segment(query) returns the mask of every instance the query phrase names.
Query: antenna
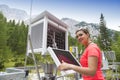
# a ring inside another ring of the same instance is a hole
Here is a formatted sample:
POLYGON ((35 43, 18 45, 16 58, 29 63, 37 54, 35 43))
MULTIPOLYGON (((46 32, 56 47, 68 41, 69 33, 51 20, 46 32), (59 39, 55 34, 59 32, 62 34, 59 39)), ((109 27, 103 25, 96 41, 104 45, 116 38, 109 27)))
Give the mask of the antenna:
MULTIPOLYGON (((38 79, 41 80, 40 77, 39 71, 35 58, 33 48, 32 42, 30 34, 30 31, 28 31, 27 40, 27 42, 28 40, 27 45, 28 43, 27 48, 25 62, 25 66, 24 70, 26 71, 27 60, 27 56, 29 56, 28 50, 29 46, 28 48, 29 44, 32 51, 31 53, 33 58, 36 70, 37 71, 38 79)), ((30 15, 29 24, 29 28, 32 28, 31 27, 31 22, 32 10, 32 6, 33 0, 31 0, 30 9, 30 15)), ((27 29, 29 30, 31 29, 27 29)))

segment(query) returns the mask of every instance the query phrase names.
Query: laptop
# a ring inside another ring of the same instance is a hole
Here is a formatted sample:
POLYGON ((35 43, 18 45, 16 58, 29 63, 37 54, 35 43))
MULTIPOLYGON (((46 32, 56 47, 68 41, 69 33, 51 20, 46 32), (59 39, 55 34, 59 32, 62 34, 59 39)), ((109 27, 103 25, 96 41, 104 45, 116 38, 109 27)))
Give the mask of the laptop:
MULTIPOLYGON (((53 59, 57 67, 62 63, 62 60, 65 62, 79 66, 81 66, 81 65, 77 60, 73 55, 71 55, 73 54, 68 51, 60 49, 52 48, 53 47, 48 47, 47 50, 53 59)), ((61 75, 66 75, 76 73, 75 71, 71 70, 64 70, 66 71, 61 71, 61 75)))

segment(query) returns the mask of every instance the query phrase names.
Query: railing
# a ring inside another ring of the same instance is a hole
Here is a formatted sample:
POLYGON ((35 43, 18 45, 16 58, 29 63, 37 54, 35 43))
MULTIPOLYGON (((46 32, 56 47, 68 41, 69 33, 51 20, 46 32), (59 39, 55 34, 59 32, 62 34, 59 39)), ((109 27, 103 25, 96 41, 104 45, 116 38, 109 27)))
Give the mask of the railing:
MULTIPOLYGON (((115 66, 116 65, 120 65, 120 62, 114 62, 115 66)), ((112 66, 113 62, 109 62, 110 66, 111 64, 112 66)))

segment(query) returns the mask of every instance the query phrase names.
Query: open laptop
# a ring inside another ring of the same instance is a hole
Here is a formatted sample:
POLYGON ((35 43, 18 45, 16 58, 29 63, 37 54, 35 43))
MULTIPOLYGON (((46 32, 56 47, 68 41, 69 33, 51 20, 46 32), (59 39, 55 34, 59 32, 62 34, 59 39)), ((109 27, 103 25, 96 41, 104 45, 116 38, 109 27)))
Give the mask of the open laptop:
MULTIPOLYGON (((72 54, 73 53, 69 53, 71 52, 65 50, 59 49, 48 47, 47 49, 49 53, 53 59, 54 61, 57 66, 58 67, 62 62, 62 60, 65 62, 79 66, 82 66, 80 64, 72 54)), ((64 75, 75 73, 77 73, 75 71, 71 70, 64 70, 66 71, 61 71, 61 74, 64 75)))

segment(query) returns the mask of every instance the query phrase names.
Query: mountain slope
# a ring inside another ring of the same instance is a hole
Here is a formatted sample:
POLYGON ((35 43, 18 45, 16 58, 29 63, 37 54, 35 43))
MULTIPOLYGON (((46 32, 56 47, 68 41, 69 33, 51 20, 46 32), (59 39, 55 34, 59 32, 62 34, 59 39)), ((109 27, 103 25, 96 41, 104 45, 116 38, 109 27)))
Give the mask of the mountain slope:
POLYGON ((66 23, 69 27, 68 29, 71 34, 72 37, 75 37, 75 31, 80 28, 83 27, 87 27, 89 29, 90 33, 92 36, 90 37, 97 37, 99 33, 99 25, 94 23, 88 23, 83 21, 81 22, 71 19, 67 18, 63 18, 62 21, 66 23))
POLYGON ((8 21, 11 20, 16 20, 16 22, 20 21, 24 20, 23 21, 28 18, 28 14, 23 10, 12 8, 11 8, 6 5, 0 5, 0 12, 2 12, 5 17, 6 17, 8 21))

